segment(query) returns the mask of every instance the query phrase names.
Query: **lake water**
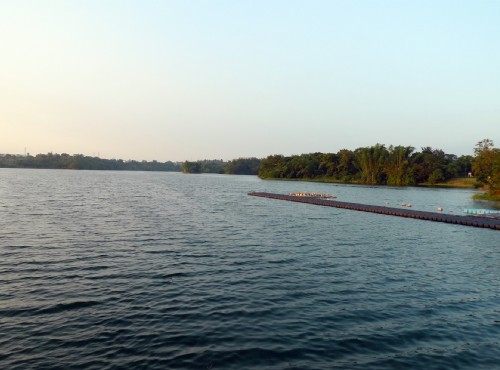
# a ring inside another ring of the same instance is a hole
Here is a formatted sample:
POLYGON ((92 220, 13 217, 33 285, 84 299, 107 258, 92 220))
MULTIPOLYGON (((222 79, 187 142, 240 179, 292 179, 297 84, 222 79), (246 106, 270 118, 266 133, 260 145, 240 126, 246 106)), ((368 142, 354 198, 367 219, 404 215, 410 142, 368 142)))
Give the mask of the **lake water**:
POLYGON ((112 172, 0 169, 0 369, 455 369, 499 369, 500 357, 500 231, 481 229, 247 196, 248 191, 277 192, 308 191, 333 193, 342 201, 395 206, 411 201, 414 209, 461 213, 463 208, 486 207, 471 200, 471 190, 372 187, 260 180, 253 176, 187 175, 176 173, 112 172))

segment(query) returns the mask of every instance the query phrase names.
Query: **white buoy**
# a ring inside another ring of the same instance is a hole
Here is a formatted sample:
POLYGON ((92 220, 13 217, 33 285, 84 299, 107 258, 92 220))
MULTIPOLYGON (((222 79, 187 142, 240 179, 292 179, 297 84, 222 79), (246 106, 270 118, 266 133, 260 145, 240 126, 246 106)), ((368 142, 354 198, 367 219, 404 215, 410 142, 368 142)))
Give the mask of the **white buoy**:
POLYGON ((410 207, 412 207, 412 205, 413 204, 409 203, 405 206, 410 207))
POLYGON ((442 207, 438 207, 438 209, 437 210, 441 212, 442 210, 443 212, 443 208, 442 207))

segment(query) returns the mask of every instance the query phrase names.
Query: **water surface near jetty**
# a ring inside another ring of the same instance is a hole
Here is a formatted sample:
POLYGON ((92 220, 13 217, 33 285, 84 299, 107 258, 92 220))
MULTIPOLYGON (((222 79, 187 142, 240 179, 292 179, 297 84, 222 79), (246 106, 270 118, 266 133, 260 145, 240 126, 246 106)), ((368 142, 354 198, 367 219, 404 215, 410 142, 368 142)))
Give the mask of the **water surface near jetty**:
POLYGON ((471 200, 472 190, 372 187, 332 184, 266 181, 250 176, 186 175, 175 173, 113 172, 0 169, 0 368, 9 369, 361 369, 419 368, 424 369, 492 369, 500 357, 500 234, 494 231, 279 201, 246 196, 249 191, 284 193, 299 191, 333 193, 342 201, 395 206, 411 202, 414 209, 434 211, 441 206, 445 212, 460 214, 464 208, 485 207, 471 200))

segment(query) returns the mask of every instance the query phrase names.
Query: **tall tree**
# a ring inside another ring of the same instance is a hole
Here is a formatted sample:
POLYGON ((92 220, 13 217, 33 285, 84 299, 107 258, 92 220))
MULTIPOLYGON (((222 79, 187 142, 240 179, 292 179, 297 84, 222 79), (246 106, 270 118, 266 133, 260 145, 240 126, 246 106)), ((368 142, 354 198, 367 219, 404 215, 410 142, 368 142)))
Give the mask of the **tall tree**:
POLYGON ((339 159, 339 157, 335 154, 331 153, 327 153, 325 154, 321 154, 319 162, 318 170, 322 176, 323 175, 324 175, 328 177, 336 177, 338 169, 339 159))
POLYGON ((416 183, 426 183, 434 184, 438 182, 443 181, 450 177, 446 170, 447 166, 447 155, 440 149, 433 149, 430 147, 423 147, 421 153, 416 153, 411 157, 412 167, 416 183))
POLYGON ((338 178, 342 181, 346 181, 346 182, 350 181, 357 175, 356 162, 356 157, 353 151, 346 149, 341 149, 337 154, 339 161, 337 169, 337 174, 338 178))
POLYGON ((376 146, 359 148, 355 151, 357 162, 356 162, 360 171, 362 181, 367 184, 378 184, 382 183, 381 177, 387 156, 387 150, 383 144, 376 144, 376 146))
POLYGON ((492 140, 488 139, 484 139, 477 143, 474 149, 475 157, 473 163, 473 168, 474 174, 478 182, 482 184, 488 184, 488 178, 491 177, 493 169, 493 165, 495 161, 495 155, 494 144, 492 140))
POLYGON ((408 146, 398 146, 394 147, 391 145, 388 150, 387 164, 385 169, 387 174, 387 184, 390 185, 402 186, 403 185, 409 185, 414 183, 414 177, 410 170, 409 165, 410 154, 411 155, 415 148, 408 146))
POLYGON ((495 197, 500 198, 500 149, 495 148, 494 150, 495 156, 494 162, 492 168, 492 173, 490 177, 489 188, 489 194, 495 197))
POLYGON ((281 178, 286 164, 285 156, 281 155, 270 155, 262 160, 261 165, 259 171, 259 177, 264 178, 281 178))

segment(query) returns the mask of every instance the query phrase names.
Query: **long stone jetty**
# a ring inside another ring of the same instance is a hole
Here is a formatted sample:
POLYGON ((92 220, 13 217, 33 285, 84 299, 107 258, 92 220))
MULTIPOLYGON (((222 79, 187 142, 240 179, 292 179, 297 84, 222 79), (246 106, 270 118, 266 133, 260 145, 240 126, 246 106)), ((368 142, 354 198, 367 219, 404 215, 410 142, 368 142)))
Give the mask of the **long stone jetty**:
POLYGON ((409 209, 402 209, 383 206, 369 205, 325 199, 316 197, 301 196, 260 192, 251 192, 247 195, 273 199, 297 202, 359 211, 402 217, 431 221, 448 223, 474 227, 487 228, 495 230, 500 230, 500 217, 493 215, 463 215, 454 215, 442 213, 421 211, 409 209))

